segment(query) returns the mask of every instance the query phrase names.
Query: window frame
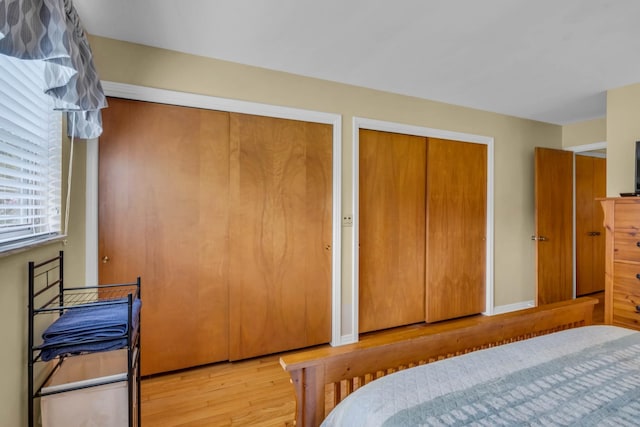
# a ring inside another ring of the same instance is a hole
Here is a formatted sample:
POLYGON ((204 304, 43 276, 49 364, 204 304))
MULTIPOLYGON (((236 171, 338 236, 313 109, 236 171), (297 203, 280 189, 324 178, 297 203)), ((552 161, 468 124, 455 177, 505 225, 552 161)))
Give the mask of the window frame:
POLYGON ((54 110, 53 99, 44 92, 44 63, 40 61, 26 61, 0 54, 0 133, 0 256, 64 238, 62 226, 63 211, 62 198, 63 189, 62 182, 62 112, 54 110))

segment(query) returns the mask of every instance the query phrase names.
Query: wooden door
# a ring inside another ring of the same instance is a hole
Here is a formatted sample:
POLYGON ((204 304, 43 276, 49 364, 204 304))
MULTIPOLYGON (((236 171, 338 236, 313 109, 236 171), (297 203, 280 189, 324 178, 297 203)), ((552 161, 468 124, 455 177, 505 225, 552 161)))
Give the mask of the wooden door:
MULTIPOLYGON (((597 278, 594 282, 593 292, 603 291, 605 286, 606 248, 606 230, 604 226, 604 211, 599 201, 594 200, 593 207, 593 228, 598 234, 594 240, 593 269, 593 275, 597 278)), ((602 198, 606 197, 606 158, 593 158, 594 170, 594 194, 595 198, 602 198)))
POLYGON ((604 282, 605 232, 603 224, 603 210, 596 198, 606 197, 606 178, 605 173, 606 159, 577 154, 575 158, 575 189, 576 211, 576 296, 586 295, 604 290, 604 282))
POLYGON ((428 138, 427 151, 426 278, 426 306, 425 321, 432 322, 479 313, 485 310, 486 272, 487 174, 487 145, 428 138))
POLYGON ((141 360, 142 375, 147 375, 224 360, 228 358, 228 185, 228 130, 228 113, 109 98, 109 108, 103 111, 104 132, 99 142, 99 255, 101 259, 99 274, 101 284, 129 282, 140 276, 142 281, 141 360))
POLYGON ((234 360, 329 342, 331 337, 332 163, 332 127, 328 125, 231 113, 230 138, 231 148, 230 181, 231 212, 230 223, 230 359, 234 360))
POLYGON ((421 137, 367 130, 361 130, 359 137, 359 241, 359 332, 366 332, 424 321, 425 207, 426 139, 421 137))
POLYGON ((546 304, 571 299, 573 295, 573 252, 572 248, 573 218, 573 152, 537 147, 535 151, 535 219, 536 273, 536 300, 538 305, 546 304))

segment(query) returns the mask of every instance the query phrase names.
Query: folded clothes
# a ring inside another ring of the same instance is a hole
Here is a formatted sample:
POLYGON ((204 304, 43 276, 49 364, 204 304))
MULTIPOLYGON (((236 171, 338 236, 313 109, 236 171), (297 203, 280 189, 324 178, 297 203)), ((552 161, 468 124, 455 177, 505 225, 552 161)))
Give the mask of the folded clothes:
MULTIPOLYGON (((127 346, 128 320, 128 308, 127 299, 115 301, 111 304, 69 309, 46 329, 42 334, 43 342, 41 354, 41 360, 48 361, 59 355, 112 350, 127 346)), ((132 306, 132 329, 137 328, 141 303, 139 299, 134 299, 132 306)))

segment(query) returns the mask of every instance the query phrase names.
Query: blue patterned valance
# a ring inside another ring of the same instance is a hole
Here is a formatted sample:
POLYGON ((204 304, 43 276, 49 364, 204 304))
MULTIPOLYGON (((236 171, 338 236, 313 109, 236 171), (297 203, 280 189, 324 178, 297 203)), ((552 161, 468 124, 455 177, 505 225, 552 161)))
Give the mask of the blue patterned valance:
POLYGON ((67 126, 69 135, 85 139, 98 137, 102 131, 101 114, 99 110, 107 106, 106 101, 92 58, 92 53, 82 27, 77 13, 70 0, 0 0, 0 53, 25 60, 43 60, 45 64, 45 73, 44 77, 46 92, 54 98, 56 108, 68 112, 67 126))

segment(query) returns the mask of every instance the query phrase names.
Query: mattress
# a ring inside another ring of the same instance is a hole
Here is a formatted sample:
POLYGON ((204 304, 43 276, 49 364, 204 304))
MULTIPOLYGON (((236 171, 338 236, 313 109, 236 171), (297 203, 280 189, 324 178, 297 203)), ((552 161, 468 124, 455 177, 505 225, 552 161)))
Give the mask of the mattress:
POLYGON ((357 390, 336 406, 323 423, 323 427, 340 426, 348 427, 403 426, 570 426, 640 426, 640 332, 612 326, 599 325, 578 328, 478 351, 401 371, 381 378, 357 390))

